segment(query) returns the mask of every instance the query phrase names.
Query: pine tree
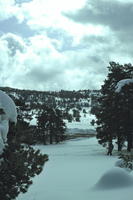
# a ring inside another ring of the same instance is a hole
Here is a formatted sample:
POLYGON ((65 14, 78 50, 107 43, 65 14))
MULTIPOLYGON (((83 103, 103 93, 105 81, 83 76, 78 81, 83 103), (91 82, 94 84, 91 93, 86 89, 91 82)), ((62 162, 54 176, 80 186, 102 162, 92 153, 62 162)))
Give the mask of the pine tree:
POLYGON ((65 138, 65 134, 66 126, 63 120, 62 112, 58 109, 55 109, 55 139, 56 143, 57 143, 64 140, 65 138))
POLYGON ((120 109, 119 113, 120 113, 119 121, 119 125, 121 128, 121 130, 124 134, 125 140, 126 140, 128 145, 127 146, 127 150, 130 151, 133 146, 133 123, 132 125, 133 117, 133 82, 122 87, 121 92, 120 91, 117 95, 119 99, 117 102, 118 105, 120 109))
POLYGON ((47 124, 48 120, 48 110, 46 106, 44 104, 43 106, 43 110, 39 111, 37 118, 37 129, 36 138, 36 142, 40 142, 44 144, 44 146, 47 142, 47 140, 49 132, 47 124))
POLYGON ((39 150, 35 151, 32 147, 28 146, 26 146, 10 143, 5 149, 3 155, 1 155, 2 160, 0 164, 0 199, 9 200, 15 199, 21 192, 23 193, 27 192, 28 189, 32 182, 31 178, 35 176, 40 174, 43 168, 44 163, 49 159, 46 155, 42 155, 39 150))
POLYGON ((15 103, 17 107, 18 111, 17 123, 14 131, 15 135, 15 139, 16 137, 18 141, 19 140, 22 143, 31 144, 31 145, 35 143, 34 138, 35 134, 34 134, 36 130, 36 127, 32 128, 34 127, 30 126, 30 122, 32 118, 30 112, 31 110, 30 105, 27 106, 22 98, 18 99, 14 99, 15 103))
POLYGON ((0 199, 6 200, 10 200, 14 199, 21 193, 26 193, 28 189, 32 182, 31 177, 32 179, 35 175, 39 175, 43 169, 44 163, 48 160, 48 156, 45 154, 41 154, 39 150, 35 150, 31 147, 28 145, 22 145, 19 140, 15 137, 14 129, 14 125, 11 124, 8 136, 8 142, 6 146, 2 155, 0 155, 0 199))
POLYGON ((131 64, 121 65, 119 63, 111 62, 109 67, 108 68, 109 72, 107 78, 102 86, 101 91, 101 95, 99 99, 98 98, 98 103, 97 112, 95 113, 97 120, 96 119, 97 127, 97 137, 99 141, 99 143, 104 145, 107 144, 111 143, 113 139, 117 138, 118 148, 118 150, 121 150, 123 142, 124 141, 126 137, 126 133, 124 127, 125 122, 124 122, 121 110, 120 97, 116 94, 115 89, 116 85, 119 81, 123 79, 130 78, 133 68, 131 64))
POLYGON ((66 126, 65 128, 65 123, 63 121, 63 117, 61 111, 58 109, 51 108, 44 105, 42 110, 39 113, 37 119, 37 123, 38 133, 37 140, 44 143, 45 145, 49 138, 50 145, 51 144, 55 141, 57 142, 61 141, 64 137, 66 126))

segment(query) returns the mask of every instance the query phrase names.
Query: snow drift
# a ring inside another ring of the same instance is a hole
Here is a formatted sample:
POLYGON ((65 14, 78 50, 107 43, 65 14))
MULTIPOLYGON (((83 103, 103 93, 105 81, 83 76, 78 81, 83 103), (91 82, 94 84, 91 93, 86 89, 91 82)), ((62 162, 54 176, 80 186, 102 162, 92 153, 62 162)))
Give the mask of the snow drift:
POLYGON ((110 189, 116 189, 126 187, 133 186, 133 178, 128 172, 121 168, 116 167, 108 171, 103 175, 95 186, 94 189, 102 190, 105 189, 105 190, 110 189))
POLYGON ((7 136, 9 129, 9 121, 16 123, 17 121, 17 112, 16 107, 13 101, 8 95, 1 91, 0 92, 0 155, 3 151, 3 149, 7 140, 7 136))
POLYGON ((4 111, 6 115, 6 117, 7 117, 9 121, 14 122, 16 123, 17 121, 17 113, 15 104, 11 98, 5 93, 0 90, 0 109, 1 107, 4 111))

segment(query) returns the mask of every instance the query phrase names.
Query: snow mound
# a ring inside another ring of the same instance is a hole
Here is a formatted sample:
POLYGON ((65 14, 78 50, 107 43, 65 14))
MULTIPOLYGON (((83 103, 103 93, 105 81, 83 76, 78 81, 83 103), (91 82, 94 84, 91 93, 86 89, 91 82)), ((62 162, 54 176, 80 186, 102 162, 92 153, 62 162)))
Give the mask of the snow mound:
POLYGON ((5 145, 7 141, 7 136, 9 129, 9 121, 14 122, 16 123, 17 121, 17 112, 15 104, 11 98, 6 94, 4 92, 0 91, 0 154, 2 153, 5 145))
POLYGON ((116 167, 108 171, 103 175, 95 186, 94 189, 102 190, 105 189, 105 190, 110 189, 116 189, 126 187, 133 186, 133 178, 128 172, 121 168, 116 167))
POLYGON ((16 123, 17 121, 17 113, 15 103, 13 101, 7 94, 0 90, 0 109, 1 107, 4 111, 9 121, 14 122, 16 123))

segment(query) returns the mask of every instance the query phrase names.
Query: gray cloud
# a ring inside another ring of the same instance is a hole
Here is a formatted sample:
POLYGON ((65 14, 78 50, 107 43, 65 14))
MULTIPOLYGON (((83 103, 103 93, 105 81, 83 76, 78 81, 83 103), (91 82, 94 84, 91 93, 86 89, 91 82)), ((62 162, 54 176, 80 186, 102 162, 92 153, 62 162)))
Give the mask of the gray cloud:
POLYGON ((26 72, 26 77, 30 79, 30 81, 36 82, 38 83, 50 81, 56 81, 57 77, 61 75, 59 74, 62 74, 62 71, 55 66, 51 69, 49 70, 47 69, 46 71, 45 66, 41 65, 43 66, 39 66, 35 68, 31 69, 31 72, 30 70, 27 74, 26 72))
POLYGON ((16 55, 16 52, 19 51, 22 53, 25 51, 25 44, 23 40, 21 39, 22 38, 11 33, 7 33, 9 34, 5 34, 0 38, 3 40, 7 42, 8 48, 10 52, 9 52, 11 57, 16 55))
MULTIPOLYGON (((104 27, 108 27, 110 31, 109 32, 109 33, 101 37, 101 36, 96 37, 92 36, 93 37, 87 36, 83 37, 82 42, 86 43, 89 45, 92 41, 95 46, 97 45, 97 46, 101 45, 101 50, 105 55, 102 57, 103 59, 108 58, 109 61, 112 57, 112 59, 116 59, 120 60, 120 58, 125 57, 131 57, 133 53, 132 47, 133 45, 133 21, 132 23, 133 15, 133 2, 124 1, 120 1, 114 0, 116 1, 100 0, 91 0, 93 1, 88 1, 88 2, 85 7, 73 13, 72 12, 66 13, 64 15, 77 23, 80 23, 86 25, 91 24, 96 25, 100 25, 104 27)), ((123 61, 125 59, 122 59, 122 63, 123 61)), ((126 63, 126 58, 125 61, 126 63)))
POLYGON ((121 30, 128 28, 128 29, 132 29, 133 27, 132 18, 133 20, 133 3, 124 3, 117 1, 97 0, 93 0, 91 3, 89 0, 88 5, 74 13, 65 13, 65 17, 66 16, 70 18, 76 22, 87 24, 87 23, 99 25, 99 24, 107 26, 115 30, 121 30), (90 3, 91 7, 89 5, 90 3))

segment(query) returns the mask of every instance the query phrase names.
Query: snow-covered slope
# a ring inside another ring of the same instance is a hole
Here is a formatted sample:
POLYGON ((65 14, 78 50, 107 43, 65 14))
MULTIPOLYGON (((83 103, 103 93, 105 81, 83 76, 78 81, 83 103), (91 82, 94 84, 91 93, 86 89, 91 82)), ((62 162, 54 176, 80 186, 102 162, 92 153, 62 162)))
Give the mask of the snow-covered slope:
MULTIPOLYGON (((92 126, 90 122, 94 119, 95 119, 95 116, 90 114, 90 110, 94 105, 94 108, 97 101, 97 97, 99 96, 99 91, 84 90, 78 91, 69 91, 49 92, 51 91, 46 92, 25 90, 22 90, 10 88, 1 88, 5 91, 9 93, 8 94, 13 96, 14 100, 18 103, 18 108, 20 105, 20 107, 25 104, 26 105, 22 107, 26 110, 23 116, 24 116, 24 120, 31 124, 32 125, 36 126, 37 122, 36 117, 38 116, 39 110, 43 109, 44 104, 48 106, 60 109, 62 113, 63 118, 66 123, 67 130, 66 131, 67 134, 73 134, 77 133, 82 134, 95 133, 95 128, 97 127, 92 126), (32 119, 30 122, 29 118, 25 117, 29 115, 32 119), (28 109, 25 107, 28 106, 28 109), (76 119, 79 118, 79 120, 76 119)), ((10 120, 12 120, 11 112, 7 114, 10 116, 10 120)))
POLYGON ((95 128, 97 127, 93 126, 92 126, 91 122, 94 118, 95 121, 95 116, 90 113, 90 107, 89 109, 88 107, 87 112, 85 115, 83 112, 80 112, 81 117, 80 118, 80 122, 72 121, 74 122, 69 122, 66 120, 65 120, 67 128, 66 133, 70 134, 81 133, 79 134, 95 133, 95 128))

